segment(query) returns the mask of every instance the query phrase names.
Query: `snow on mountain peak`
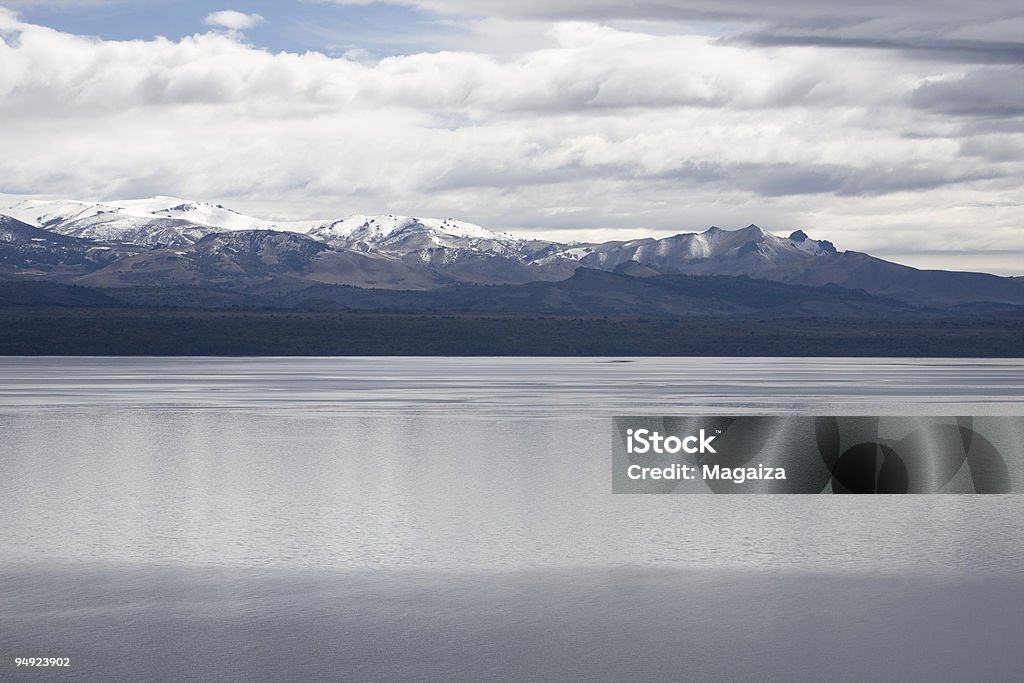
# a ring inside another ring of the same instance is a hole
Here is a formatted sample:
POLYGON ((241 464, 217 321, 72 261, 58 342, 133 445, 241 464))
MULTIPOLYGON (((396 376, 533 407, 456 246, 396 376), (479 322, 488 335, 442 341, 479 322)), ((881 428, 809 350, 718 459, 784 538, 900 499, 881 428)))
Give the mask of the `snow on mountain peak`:
POLYGON ((794 263, 809 257, 838 253, 830 242, 810 239, 801 229, 787 237, 776 236, 753 224, 737 230, 726 230, 713 226, 701 233, 683 233, 662 239, 649 238, 597 244, 575 243, 537 243, 489 230, 475 224, 448 218, 423 218, 397 214, 355 215, 331 221, 298 221, 276 222, 247 216, 221 205, 160 195, 151 198, 101 202, 57 201, 16 199, 6 206, 0 201, 0 213, 64 235, 114 242, 126 242, 150 246, 188 246, 213 233, 246 230, 272 230, 302 233, 340 247, 395 258, 447 263, 469 259, 501 257, 527 264, 548 265, 568 260, 592 267, 612 269, 629 260, 671 272, 683 268, 702 268, 701 263, 720 260, 757 261, 767 264, 794 263))
POLYGON ((46 227, 65 234, 112 241, 122 240, 150 244, 190 244, 205 234, 220 231, 267 229, 311 234, 320 239, 351 242, 365 250, 380 248, 405 253, 427 249, 478 250, 486 253, 507 255, 517 251, 523 241, 508 235, 501 235, 480 226, 451 218, 437 219, 390 214, 373 216, 357 215, 331 221, 317 220, 277 222, 247 216, 222 205, 190 200, 168 195, 158 195, 150 198, 92 202, 74 201, 18 200, 6 206, 0 203, 0 212, 38 227, 46 227))
POLYGON ((399 258, 415 258, 426 263, 437 259, 447 262, 478 256, 487 257, 499 256, 518 257, 524 253, 524 242, 508 235, 502 235, 477 225, 449 218, 437 219, 388 214, 376 216, 355 215, 315 228, 309 232, 310 236, 366 252, 375 251, 399 258))
POLYGON ((7 215, 35 227, 43 227, 117 210, 116 207, 100 203, 93 203, 71 200, 61 200, 55 201, 31 199, 22 199, 0 206, 0 213, 7 215))
POLYGON ((241 214, 222 205, 184 199, 176 197, 161 195, 145 199, 112 201, 108 203, 122 210, 125 214, 141 218, 156 217, 178 219, 211 228, 232 230, 274 227, 274 223, 241 214))
POLYGON ((311 233, 326 239, 359 239, 374 242, 384 241, 414 232, 434 235, 439 238, 443 237, 482 240, 507 241, 514 238, 496 233, 477 225, 449 218, 443 219, 419 218, 418 217, 387 214, 385 215, 353 215, 316 228, 311 233))

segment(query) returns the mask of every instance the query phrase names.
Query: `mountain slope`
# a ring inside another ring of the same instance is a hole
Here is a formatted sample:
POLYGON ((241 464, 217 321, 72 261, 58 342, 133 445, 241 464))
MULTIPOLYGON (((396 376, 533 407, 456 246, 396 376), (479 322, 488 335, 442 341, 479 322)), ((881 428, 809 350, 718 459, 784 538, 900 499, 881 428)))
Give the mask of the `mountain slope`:
POLYGON ((243 230, 208 235, 191 246, 182 249, 156 248, 113 263, 107 267, 77 279, 76 283, 93 287, 186 286, 223 286, 237 288, 300 288, 316 282, 364 287, 423 289, 443 284, 436 274, 424 268, 416 268, 397 260, 333 247, 301 234, 267 230, 243 230))
POLYGON ((339 308, 351 310, 380 310, 400 312, 503 313, 588 316, 595 315, 678 317, 682 316, 800 318, 822 317, 863 319, 926 315, 930 312, 897 302, 834 286, 811 287, 729 276, 661 276, 642 278, 579 267, 571 278, 557 282, 536 282, 519 285, 463 286, 417 292, 404 291, 390 292, 318 285, 285 294, 275 300, 277 305, 302 308, 339 308))
POLYGON ((104 243, 56 234, 27 224, 8 216, 0 215, 0 271, 13 278, 51 279, 70 278, 102 268, 109 264, 145 251, 140 247, 115 243, 104 243))
POLYGON ((61 234, 89 239, 126 242, 152 247, 185 247, 194 244, 207 235, 227 230, 284 230, 303 233, 322 223, 317 221, 298 221, 283 223, 268 221, 241 214, 223 206, 166 196, 158 196, 146 199, 105 202, 22 200, 0 204, 0 213, 12 216, 26 223, 61 234))
POLYGON ((573 258, 582 265, 603 270, 614 270, 623 264, 631 261, 650 268, 662 274, 684 274, 747 275, 753 277, 781 268, 797 267, 810 261, 835 255, 837 251, 830 242, 810 240, 803 231, 794 232, 788 239, 775 236, 754 225, 739 230, 728 231, 713 227, 702 233, 687 233, 661 239, 649 239, 576 246, 543 259, 573 258))
POLYGON ((790 271, 776 270, 770 271, 765 275, 776 280, 813 286, 832 283, 849 288, 860 288, 880 296, 889 297, 916 304, 940 307, 957 307, 996 304, 1016 306, 1024 305, 1024 277, 1001 277, 990 274, 933 270, 921 270, 886 261, 858 252, 846 251, 827 259, 806 264, 802 269, 790 271))
POLYGON ((800 230, 785 238, 775 236, 755 226, 734 231, 712 228, 703 233, 682 234, 662 239, 651 239, 578 246, 547 258, 554 259, 569 257, 588 267, 637 275, 665 275, 669 274, 746 276, 785 283, 818 286, 832 284, 849 289, 861 289, 877 296, 900 300, 914 305, 955 308, 991 305, 1024 306, 1024 277, 1001 277, 988 274, 916 269, 852 251, 840 252, 830 242, 813 240, 800 230))
POLYGON ((484 283, 518 283, 541 279, 557 279, 571 274, 571 269, 537 263, 537 254, 561 246, 551 242, 519 239, 507 234, 499 234, 474 224, 450 219, 433 219, 390 215, 382 216, 352 216, 311 230, 308 235, 348 249, 383 254, 408 262, 425 265, 458 281, 484 283))
POLYGON ((177 216, 159 215, 111 204, 68 201, 64 202, 50 202, 35 200, 26 200, 0 208, 0 212, 16 217, 26 222, 58 234, 92 240, 125 242, 148 247, 170 246, 179 247, 193 244, 204 236, 215 231, 212 227, 193 222, 177 216))
POLYGON ((555 282, 571 278, 578 267, 640 278, 688 275, 746 277, 788 284, 814 286, 834 285, 913 305, 972 311, 1024 306, 1024 278, 1007 278, 984 274, 918 270, 859 253, 838 251, 830 241, 812 239, 801 229, 783 238, 753 225, 732 232, 714 227, 699 233, 682 233, 665 238, 566 244, 542 240, 526 240, 461 221, 396 215, 352 216, 336 220, 271 222, 244 215, 220 205, 163 196, 147 199, 95 203, 68 201, 10 200, 0 205, 19 225, 20 242, 4 246, 0 276, 14 279, 32 277, 105 287, 142 286, 208 286, 298 289, 317 283, 375 288, 421 290, 462 284, 495 285, 555 282), (26 228, 41 230, 27 238, 26 228))

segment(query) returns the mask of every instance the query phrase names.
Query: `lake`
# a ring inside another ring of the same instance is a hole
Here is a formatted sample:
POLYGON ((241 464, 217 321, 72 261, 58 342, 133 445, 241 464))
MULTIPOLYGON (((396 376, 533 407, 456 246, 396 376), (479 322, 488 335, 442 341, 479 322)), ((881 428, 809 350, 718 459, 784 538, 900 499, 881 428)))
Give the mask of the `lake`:
POLYGON ((1024 500, 1017 496, 627 496, 611 494, 611 416, 619 415, 783 414, 854 415, 1024 415, 1024 363, 991 360, 360 358, 317 359, 0 358, 0 602, 0 676, 15 672, 13 657, 70 657, 61 680, 681 680, 1020 679, 1024 657, 1017 643, 1024 628, 1024 500))

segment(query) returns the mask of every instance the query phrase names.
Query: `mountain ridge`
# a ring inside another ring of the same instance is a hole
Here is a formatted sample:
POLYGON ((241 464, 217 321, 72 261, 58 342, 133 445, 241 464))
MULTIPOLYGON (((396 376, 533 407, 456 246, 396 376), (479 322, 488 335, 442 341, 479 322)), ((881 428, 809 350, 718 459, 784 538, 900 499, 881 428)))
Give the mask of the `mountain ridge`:
MULTIPOLYGON (((916 269, 853 251, 839 251, 831 241, 812 239, 802 228, 783 238, 752 224, 736 231, 713 226, 702 232, 684 232, 667 237, 583 243, 524 239, 451 218, 433 219, 391 214, 354 216, 328 221, 267 221, 246 216, 223 206, 161 195, 150 199, 100 203, 23 199, 0 205, 0 278, 37 279, 101 289, 128 287, 206 287, 288 293, 319 285, 402 291, 426 291, 450 287, 514 285, 543 289, 538 283, 563 283, 560 296, 573 289, 580 268, 628 278, 619 282, 642 307, 636 282, 674 277, 743 277, 797 287, 838 288, 909 306, 952 311, 1024 306, 1024 278, 975 273, 916 269)), ((831 290, 836 306, 850 306, 853 299, 831 290)), ((613 297, 601 279, 605 300, 613 297)), ((595 310, 609 309, 603 302, 595 310)), ((492 308, 481 299, 477 305, 492 308)))

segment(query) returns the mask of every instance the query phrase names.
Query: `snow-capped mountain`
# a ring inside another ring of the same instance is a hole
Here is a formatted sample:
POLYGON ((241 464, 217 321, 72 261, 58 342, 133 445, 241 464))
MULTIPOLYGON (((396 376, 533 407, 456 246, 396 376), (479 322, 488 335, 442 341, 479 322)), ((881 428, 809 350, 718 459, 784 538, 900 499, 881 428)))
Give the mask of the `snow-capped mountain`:
POLYGON ((467 256, 497 256, 520 259, 527 255, 526 241, 504 234, 499 234, 477 225, 452 219, 431 219, 387 214, 382 216, 355 215, 311 229, 308 234, 313 237, 365 252, 382 252, 402 258, 412 257, 423 262, 451 263, 467 256))
POLYGON ((577 245, 545 257, 542 262, 563 258, 575 259, 582 265, 601 270, 615 270, 631 261, 664 274, 764 275, 776 269, 790 267, 813 259, 838 254, 831 242, 811 240, 803 231, 796 231, 787 238, 778 237, 753 224, 740 230, 728 231, 713 227, 702 233, 685 233, 661 239, 650 238, 623 242, 611 242, 589 245, 577 245))
MULTIPOLYGON (((223 206, 167 196, 159 196, 147 199, 101 202, 22 200, 0 204, 0 213, 59 234, 107 242, 120 242, 152 247, 186 248, 194 245, 208 235, 239 230, 271 230, 302 233, 338 248, 388 256, 406 261, 441 267, 472 264, 481 259, 500 259, 490 265, 508 270, 510 265, 530 263, 541 249, 553 252, 562 246, 553 243, 519 239, 507 234, 500 234, 474 224, 449 218, 437 219, 387 214, 376 216, 359 215, 330 220, 268 221, 239 213, 223 206)), ((510 281, 526 281, 537 278, 516 272, 510 281)), ((473 281, 481 279, 478 274, 468 278, 473 281)), ((558 272, 567 276, 572 272, 558 272)))
POLYGON ((695 272, 721 274, 747 273, 837 252, 830 243, 811 240, 801 230, 784 239, 752 225, 736 232, 713 228, 701 233, 685 233, 666 238, 592 244, 568 244, 522 239, 452 218, 441 219, 396 215, 356 215, 333 220, 270 221, 242 214, 224 206, 159 195, 148 199, 102 202, 22 200, 0 205, 0 213, 59 234, 106 242, 119 242, 151 247, 189 247, 211 234, 242 230, 272 230, 302 233, 333 246, 444 267, 466 261, 499 258, 534 267, 548 267, 568 261, 603 270, 614 270, 629 260, 665 273, 695 272))
POLYGON ((29 199, 0 202, 0 212, 24 222, 49 229, 100 215, 116 214, 124 218, 179 220, 212 228, 231 229, 274 228, 274 223, 243 215, 221 205, 216 205, 168 196, 157 196, 152 198, 103 202, 89 202, 73 200, 49 200, 29 199))
MULTIPOLYGON (((106 242, 122 242, 150 247, 159 246, 188 246, 217 229, 172 215, 160 215, 128 202, 94 203, 75 201, 24 200, 0 207, 0 212, 29 224, 63 235, 106 242)), ((165 210, 175 206, 173 198, 166 198, 167 202, 154 202, 154 208, 162 206, 165 210)))
POLYGON ((315 221, 301 221, 278 223, 244 215, 223 206, 166 196, 158 196, 146 199, 103 202, 22 200, 0 205, 0 214, 7 215, 32 225, 65 235, 97 240, 123 242, 153 247, 158 246, 181 247, 192 245, 207 235, 222 231, 260 229, 305 232, 322 223, 315 221))
POLYGON ((245 215, 223 206, 166 196, 159 196, 146 199, 103 202, 21 200, 0 204, 0 214, 9 216, 31 225, 65 235, 105 241, 117 241, 150 246, 188 247, 211 233, 240 230, 272 230, 305 233, 319 240, 363 251, 383 252, 402 257, 412 255, 427 262, 439 250, 445 250, 447 260, 456 259, 460 253, 485 254, 518 258, 525 254, 527 241, 496 233, 474 224, 452 219, 437 219, 390 215, 372 216, 360 215, 331 220, 271 221, 245 215))
MULTIPOLYGON (((800 229, 783 238, 754 225, 732 231, 716 228, 666 237, 598 243, 564 243, 522 239, 463 221, 396 215, 360 215, 331 220, 269 221, 245 215, 219 205, 162 196, 146 199, 95 203, 75 201, 0 200, 0 213, 12 228, 0 236, 5 277, 40 278, 99 287, 191 286, 296 288, 315 284, 371 288, 422 290, 458 284, 512 284, 567 280, 581 267, 637 279, 673 276, 744 276, 809 287, 836 285, 919 305, 1024 305, 1024 278, 1001 278, 990 275, 917 270, 858 253, 838 251, 830 241, 812 239, 800 229)), ((600 281, 603 287, 621 280, 600 281)))

